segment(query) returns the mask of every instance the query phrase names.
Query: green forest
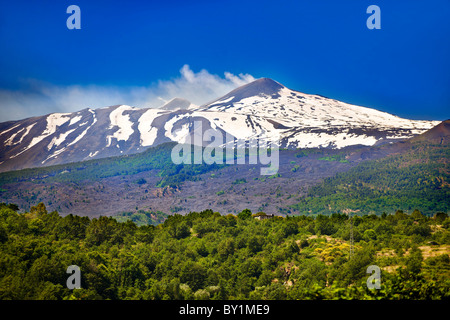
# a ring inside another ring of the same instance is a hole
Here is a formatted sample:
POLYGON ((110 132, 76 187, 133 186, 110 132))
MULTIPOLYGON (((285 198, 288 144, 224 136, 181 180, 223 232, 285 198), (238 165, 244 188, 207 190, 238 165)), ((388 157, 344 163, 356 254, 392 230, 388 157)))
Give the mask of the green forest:
MULTIPOLYGON (((44 299, 48 300, 125 299, 165 300, 178 299, 271 299, 448 299, 450 295, 450 219, 445 212, 428 217, 417 210, 406 212, 399 210, 394 214, 350 216, 343 214, 308 216, 276 217, 260 220, 247 209, 236 215, 225 215, 209 210, 165 217, 164 222, 154 225, 133 222, 133 214, 127 213, 123 222, 111 217, 90 218, 71 215, 63 217, 56 212, 47 212, 45 205, 41 203, 20 214, 16 205, 0 204, 0 299, 44 299), (66 285, 68 277, 67 266, 77 265, 81 271, 81 289, 69 290, 66 285), (366 282, 369 275, 366 270, 371 264, 381 268, 381 289, 369 289, 366 282)), ((136 221, 155 221, 156 215, 142 212, 136 221)))
MULTIPOLYGON (((159 177, 161 177, 157 185, 158 187, 171 186, 175 187, 180 186, 185 180, 196 181, 201 173, 218 170, 226 165, 214 163, 210 165, 204 163, 200 164, 185 164, 175 165, 171 159, 171 153, 175 143, 166 143, 149 149, 141 153, 122 156, 105 158, 73 163, 64 164, 45 167, 34 168, 5 172, 0 173, 0 185, 25 181, 31 181, 35 183, 47 184, 57 182, 65 182, 76 183, 95 180, 117 176, 123 176, 156 170, 159 177)), ((193 163, 194 152, 191 153, 191 163, 193 163)))
POLYGON ((295 213, 308 214, 322 214, 343 213, 348 210, 365 213, 373 213, 378 214, 384 212, 391 213, 398 209, 406 211, 412 211, 417 208, 426 215, 430 216, 440 211, 449 213, 450 209, 450 169, 448 161, 450 157, 450 148, 428 143, 420 143, 416 142, 408 152, 392 155, 379 160, 365 161, 345 172, 341 172, 332 177, 324 179, 322 183, 312 187, 308 191, 308 195, 299 199, 299 202, 291 207, 295 213))

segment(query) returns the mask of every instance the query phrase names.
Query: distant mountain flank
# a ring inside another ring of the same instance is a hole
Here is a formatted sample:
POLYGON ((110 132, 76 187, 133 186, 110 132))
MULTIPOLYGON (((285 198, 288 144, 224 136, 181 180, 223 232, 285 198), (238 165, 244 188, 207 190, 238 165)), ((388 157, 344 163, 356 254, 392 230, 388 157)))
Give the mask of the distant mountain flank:
POLYGON ((410 142, 421 141, 425 141, 437 143, 442 144, 449 144, 450 142, 450 119, 442 122, 436 126, 420 135, 415 137, 414 138, 410 140, 410 142))
POLYGON ((185 99, 181 98, 174 98, 164 104, 160 109, 165 110, 180 110, 193 109, 197 107, 196 105, 185 99))
POLYGON ((199 107, 182 98, 174 98, 160 108, 138 108, 126 105, 119 105, 96 109, 85 109, 71 113, 57 113, 15 121, 0 123, 0 172, 74 162, 142 152, 149 147, 168 142, 185 142, 193 135, 194 121, 201 121, 203 131, 210 129, 226 133, 238 139, 249 140, 255 137, 279 138, 278 145, 283 148, 293 149, 300 148, 328 148, 337 149, 354 145, 364 145, 369 146, 411 138, 437 125, 440 121, 422 121, 405 119, 373 109, 349 104, 317 95, 311 95, 292 90, 269 78, 262 78, 242 86, 215 100, 199 107))
POLYGON ((447 200, 450 195, 448 166, 450 157, 449 144, 450 129, 447 121, 414 138, 394 143, 375 146, 350 146, 343 148, 283 149, 279 151, 279 171, 271 176, 262 176, 259 169, 263 164, 251 164, 247 161, 243 165, 175 164, 171 159, 171 151, 176 144, 172 142, 161 144, 139 153, 65 164, 5 172, 0 173, 0 202, 17 204, 21 210, 26 210, 40 202, 63 215, 71 214, 95 217, 139 210, 158 211, 183 214, 208 208, 226 214, 231 213, 236 214, 245 209, 249 209, 254 213, 262 211, 268 214, 284 215, 346 212, 375 213, 394 213, 399 209, 410 211, 417 209, 428 215, 441 211, 448 212, 450 204, 447 200))

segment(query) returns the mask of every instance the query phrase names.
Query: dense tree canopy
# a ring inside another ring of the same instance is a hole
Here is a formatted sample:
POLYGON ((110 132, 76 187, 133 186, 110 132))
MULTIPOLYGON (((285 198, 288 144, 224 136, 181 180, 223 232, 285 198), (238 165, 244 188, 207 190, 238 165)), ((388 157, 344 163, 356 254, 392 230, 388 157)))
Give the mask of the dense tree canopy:
POLYGON ((300 198, 298 203, 292 206, 295 211, 302 214, 331 214, 336 212, 343 213, 350 210, 362 213, 371 213, 378 214, 384 211, 391 212, 400 209, 410 211, 417 209, 430 216, 438 211, 450 212, 450 174, 448 160, 450 156, 450 148, 439 145, 417 143, 412 146, 410 151, 400 154, 395 154, 379 160, 365 161, 346 172, 342 172, 333 177, 327 178, 320 184, 310 188, 306 197, 300 198))
POLYGON ((354 216, 350 221, 347 215, 276 217, 260 221, 248 216, 247 210, 238 216, 230 215, 225 216, 210 210, 192 212, 186 216, 172 215, 159 225, 137 225, 131 221, 121 222, 109 217, 94 219, 70 215, 62 217, 56 212, 48 213, 43 203, 31 208, 28 213, 19 214, 14 206, 2 204, 0 208, 0 299, 330 299, 334 298, 381 299, 441 299, 450 297, 450 265, 448 251, 442 250, 450 245, 449 218, 439 214, 439 219, 426 217, 417 212, 378 216, 370 215, 354 216), (366 271, 369 265, 378 265, 382 270, 381 290, 368 289, 366 283, 368 275, 366 271), (79 266, 81 273, 81 289, 68 290, 66 283, 69 276, 66 272, 69 265, 79 266), (354 241, 354 256, 349 255, 350 224, 352 224, 354 241))

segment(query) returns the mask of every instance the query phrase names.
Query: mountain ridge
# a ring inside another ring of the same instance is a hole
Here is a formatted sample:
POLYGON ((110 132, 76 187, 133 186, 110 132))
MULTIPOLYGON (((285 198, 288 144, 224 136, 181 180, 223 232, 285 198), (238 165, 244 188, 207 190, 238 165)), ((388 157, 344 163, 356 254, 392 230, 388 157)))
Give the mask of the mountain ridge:
POLYGON ((165 110, 175 110, 182 109, 180 110, 193 109, 197 107, 197 106, 193 104, 188 100, 182 98, 176 97, 168 101, 162 106, 158 109, 165 110))
MULTIPOLYGON (((436 125, 438 121, 421 121, 404 119, 373 109, 351 105, 332 99, 302 93, 292 90, 269 78, 261 78, 235 89, 212 102, 195 108, 188 100, 175 98, 165 104, 165 108, 138 108, 126 105, 117 105, 94 109, 87 108, 71 113, 56 113, 14 121, 0 123, 0 172, 108 157, 141 152, 147 148, 167 142, 187 142, 193 137, 194 123, 200 121, 204 130, 212 129, 222 135, 226 133, 237 139, 249 140, 259 136, 278 141, 279 147, 291 149, 302 148, 340 148, 352 145, 375 145, 409 138, 419 134, 436 125)), ((204 147, 208 142, 202 141, 204 147)))

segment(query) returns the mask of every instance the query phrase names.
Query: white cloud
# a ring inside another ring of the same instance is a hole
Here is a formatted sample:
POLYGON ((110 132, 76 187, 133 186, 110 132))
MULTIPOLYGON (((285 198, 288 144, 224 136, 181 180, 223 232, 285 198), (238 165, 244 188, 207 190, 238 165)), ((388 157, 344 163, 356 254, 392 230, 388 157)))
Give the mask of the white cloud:
POLYGON ((161 80, 149 86, 122 87, 89 85, 82 85, 58 86, 34 80, 27 81, 25 90, 12 90, 0 89, 0 122, 14 120, 56 112, 74 112, 86 108, 98 108, 112 105, 125 104, 137 107, 159 107, 174 97, 186 98, 193 103, 199 105, 206 103, 219 97, 240 86, 255 80, 253 76, 246 74, 235 75, 228 72, 224 72, 224 77, 212 74, 204 69, 196 73, 186 64, 180 70, 180 74, 177 78, 170 80, 161 80))
POLYGON ((184 65, 180 71, 181 76, 175 80, 169 81, 159 81, 155 92, 157 92, 162 99, 168 100, 174 97, 178 97, 187 99, 193 103, 199 105, 206 103, 217 98, 242 85, 255 80, 255 78, 248 74, 244 74, 234 75, 228 72, 224 73, 225 78, 212 74, 205 70, 195 73, 190 69, 188 65, 184 65))

